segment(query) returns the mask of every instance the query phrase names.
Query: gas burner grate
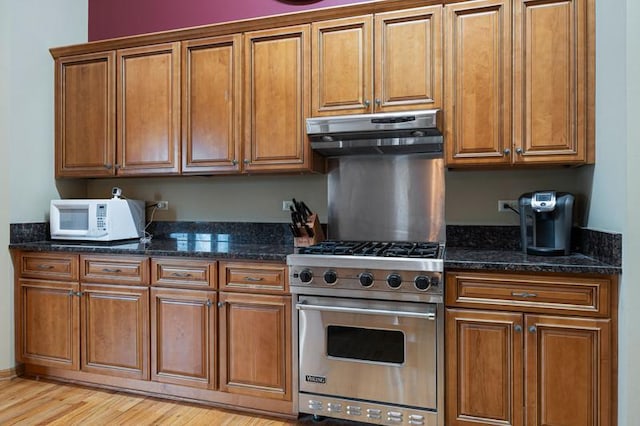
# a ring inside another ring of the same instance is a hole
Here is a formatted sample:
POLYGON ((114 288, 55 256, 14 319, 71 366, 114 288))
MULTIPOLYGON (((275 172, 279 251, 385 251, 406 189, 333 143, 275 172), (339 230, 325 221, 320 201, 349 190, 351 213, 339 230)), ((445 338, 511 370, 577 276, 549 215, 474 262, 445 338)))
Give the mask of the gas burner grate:
POLYGON ((298 249, 300 254, 304 254, 352 256, 387 257, 414 258, 430 258, 435 259, 440 258, 440 244, 432 242, 369 242, 347 241, 326 241, 315 245, 298 249))

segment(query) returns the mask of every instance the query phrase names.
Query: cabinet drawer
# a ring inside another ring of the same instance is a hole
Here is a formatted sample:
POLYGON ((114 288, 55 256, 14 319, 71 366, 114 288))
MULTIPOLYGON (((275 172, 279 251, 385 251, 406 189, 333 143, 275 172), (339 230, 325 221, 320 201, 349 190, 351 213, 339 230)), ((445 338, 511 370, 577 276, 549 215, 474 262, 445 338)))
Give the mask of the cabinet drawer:
POLYGON ((121 284, 134 285, 149 285, 149 262, 148 258, 141 256, 102 256, 84 255, 80 257, 80 269, 81 281, 88 282, 121 284))
POLYGON ((458 307, 477 307, 486 308, 489 304, 495 309, 505 308, 510 310, 517 309, 527 312, 549 312, 601 316, 608 316, 610 311, 610 279, 597 277, 549 276, 537 275, 496 274, 482 273, 448 273, 447 278, 446 296, 447 306, 458 307))
POLYGON ((68 254, 40 253, 34 253, 28 252, 21 255, 20 268, 20 275, 24 277, 70 281, 78 281, 78 255, 68 254))
POLYGON ((220 290, 228 291, 232 291, 236 290, 243 291, 275 292, 279 293, 288 292, 286 265, 259 263, 220 263, 220 290))
POLYGON ((151 261, 151 281, 152 285, 177 287, 190 287, 215 289, 217 280, 217 265, 215 261, 193 260, 166 258, 153 258, 151 261))

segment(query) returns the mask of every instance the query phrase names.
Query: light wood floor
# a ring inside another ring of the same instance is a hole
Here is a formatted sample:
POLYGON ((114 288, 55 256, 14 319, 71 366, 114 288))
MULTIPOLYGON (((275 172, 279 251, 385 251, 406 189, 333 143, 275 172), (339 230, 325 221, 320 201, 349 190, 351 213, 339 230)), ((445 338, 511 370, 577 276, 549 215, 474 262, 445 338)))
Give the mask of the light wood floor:
POLYGON ((175 402, 105 390, 100 390, 79 386, 20 378, 0 382, 0 425, 162 425, 217 425, 250 426, 275 426, 294 425, 298 422, 247 415, 192 404, 175 402))

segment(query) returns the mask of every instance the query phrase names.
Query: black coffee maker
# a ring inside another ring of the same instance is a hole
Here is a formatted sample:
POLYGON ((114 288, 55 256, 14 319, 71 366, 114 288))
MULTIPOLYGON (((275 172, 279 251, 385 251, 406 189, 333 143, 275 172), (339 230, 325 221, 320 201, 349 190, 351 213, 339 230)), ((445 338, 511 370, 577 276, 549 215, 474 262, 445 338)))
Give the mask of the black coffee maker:
POLYGON ((560 255, 568 255, 570 251, 574 196, 569 193, 550 191, 539 191, 520 195, 519 200, 521 241, 524 253, 549 256, 560 255))

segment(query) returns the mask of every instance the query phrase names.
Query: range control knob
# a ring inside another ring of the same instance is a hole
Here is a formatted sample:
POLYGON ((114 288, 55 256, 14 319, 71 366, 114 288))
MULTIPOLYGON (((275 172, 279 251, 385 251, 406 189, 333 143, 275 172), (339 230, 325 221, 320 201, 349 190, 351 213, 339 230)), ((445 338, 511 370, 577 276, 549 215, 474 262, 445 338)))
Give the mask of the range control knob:
POLYGON ((416 288, 420 290, 428 290, 432 283, 430 277, 422 275, 415 277, 414 283, 416 288))
POLYGON ((366 272, 359 274, 359 280, 360 284, 364 287, 368 287, 372 285, 374 280, 373 275, 370 273, 366 272))
POLYGON ((312 271, 308 269, 304 269, 299 273, 299 277, 302 283, 309 283, 313 279, 313 275, 312 271))
POLYGON ((388 285, 393 288, 399 288, 402 283, 402 277, 398 274, 393 273, 395 274, 392 274, 388 275, 387 280, 388 285))
POLYGON ((325 272, 323 277, 325 282, 328 284, 334 284, 337 280, 337 275, 335 271, 329 270, 325 272))

